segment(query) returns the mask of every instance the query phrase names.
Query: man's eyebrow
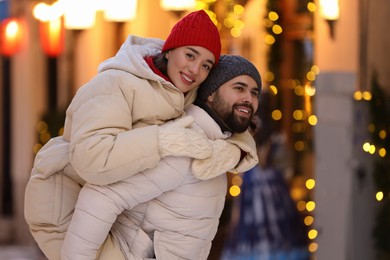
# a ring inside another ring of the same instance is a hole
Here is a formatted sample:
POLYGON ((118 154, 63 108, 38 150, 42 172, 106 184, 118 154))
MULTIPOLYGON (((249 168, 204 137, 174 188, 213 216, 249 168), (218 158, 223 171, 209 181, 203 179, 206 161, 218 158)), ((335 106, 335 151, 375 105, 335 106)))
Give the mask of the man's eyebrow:
MULTIPOLYGON (((251 87, 249 85, 243 82, 239 81, 235 82, 234 81, 234 85, 239 85, 245 87, 251 87)), ((256 84, 256 87, 252 87, 253 90, 255 90, 259 91, 259 88, 256 84)))
MULTIPOLYGON (((188 49, 194 52, 195 54, 200 55, 200 52, 197 50, 191 47, 185 47, 188 49)), ((214 62, 212 60, 208 59, 207 58, 207 62, 208 62, 212 65, 214 65, 214 62)))
POLYGON ((234 85, 238 85, 246 87, 249 87, 248 84, 245 83, 240 81, 236 81, 235 83, 234 81, 234 85))

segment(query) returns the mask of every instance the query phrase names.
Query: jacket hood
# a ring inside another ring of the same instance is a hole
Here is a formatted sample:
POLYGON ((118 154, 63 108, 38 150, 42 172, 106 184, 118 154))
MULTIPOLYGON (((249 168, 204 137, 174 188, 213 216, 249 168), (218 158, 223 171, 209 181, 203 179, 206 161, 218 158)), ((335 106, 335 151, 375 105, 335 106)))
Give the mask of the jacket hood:
POLYGON ((129 35, 125 42, 124 42, 115 56, 104 61, 99 65, 98 69, 99 73, 109 69, 113 69, 122 70, 131 73, 139 77, 152 80, 161 80, 161 78, 152 71, 144 59, 145 57, 158 55, 161 51, 164 41, 160 39, 154 38, 145 38, 133 35, 129 35))
MULTIPOLYGON (((111 69, 121 70, 132 74, 140 78, 147 79, 145 80, 159 81, 163 86, 176 89, 172 83, 154 73, 147 63, 144 58, 151 56, 155 56, 161 53, 161 50, 165 40, 154 38, 145 38, 133 35, 129 35, 125 42, 124 42, 115 56, 104 61, 98 66, 98 73, 111 69)), ((197 88, 187 93, 184 99, 185 101, 184 108, 193 103, 196 97, 197 88)))

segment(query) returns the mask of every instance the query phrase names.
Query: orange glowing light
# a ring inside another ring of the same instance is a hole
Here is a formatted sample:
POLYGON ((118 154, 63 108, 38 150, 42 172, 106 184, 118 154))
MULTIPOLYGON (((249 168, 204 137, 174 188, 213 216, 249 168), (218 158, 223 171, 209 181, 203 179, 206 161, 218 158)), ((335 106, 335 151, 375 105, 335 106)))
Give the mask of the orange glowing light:
POLYGON ((21 20, 14 18, 9 18, 2 21, 0 27, 0 50, 1 54, 5 56, 9 56, 13 55, 18 52, 21 48, 23 43, 24 29, 23 23, 21 20))
POLYGON ((64 31, 63 20, 60 18, 55 19, 43 22, 44 21, 40 22, 40 40, 43 51, 44 50, 45 54, 51 57, 56 57, 61 54, 64 48, 64 31))

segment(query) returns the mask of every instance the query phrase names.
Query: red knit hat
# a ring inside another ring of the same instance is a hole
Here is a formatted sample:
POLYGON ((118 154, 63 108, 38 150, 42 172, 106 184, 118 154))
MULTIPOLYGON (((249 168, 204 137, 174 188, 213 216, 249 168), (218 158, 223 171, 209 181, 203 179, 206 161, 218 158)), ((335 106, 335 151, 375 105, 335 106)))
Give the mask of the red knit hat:
POLYGON ((193 46, 200 46, 205 48, 212 52, 215 58, 215 65, 218 63, 221 51, 221 42, 219 33, 217 28, 210 18, 204 10, 200 10, 191 13, 182 18, 180 21, 178 21, 172 29, 170 34, 166 40, 164 45, 162 49, 162 52, 179 47, 192 45, 193 46))

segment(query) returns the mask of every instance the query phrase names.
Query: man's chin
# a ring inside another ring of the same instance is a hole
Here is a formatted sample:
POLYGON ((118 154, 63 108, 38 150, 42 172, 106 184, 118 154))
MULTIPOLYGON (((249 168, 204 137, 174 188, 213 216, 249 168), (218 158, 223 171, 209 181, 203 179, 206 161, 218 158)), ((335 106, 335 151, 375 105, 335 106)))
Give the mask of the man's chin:
POLYGON ((248 129, 249 125, 249 122, 247 122, 243 123, 235 124, 233 128, 232 126, 233 131, 236 133, 240 133, 244 132, 248 129))

